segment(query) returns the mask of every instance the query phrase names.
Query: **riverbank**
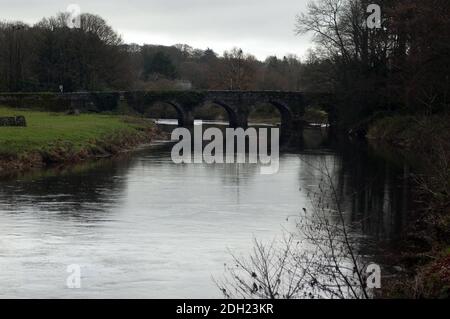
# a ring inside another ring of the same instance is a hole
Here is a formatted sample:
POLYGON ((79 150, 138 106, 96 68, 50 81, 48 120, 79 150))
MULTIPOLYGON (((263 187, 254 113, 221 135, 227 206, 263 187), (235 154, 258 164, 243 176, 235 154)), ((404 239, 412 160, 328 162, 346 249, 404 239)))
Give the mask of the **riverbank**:
POLYGON ((135 117, 128 117, 113 115, 88 114, 72 115, 24 110, 0 107, 0 116, 25 116, 27 123, 27 127, 0 127, 0 176, 10 175, 37 168, 42 168, 56 164, 73 164, 92 159, 109 157, 132 149, 139 145, 150 142, 161 135, 153 121, 135 117))
POLYGON ((450 294, 450 120, 449 116, 432 116, 426 117, 396 116, 381 119, 376 121, 369 127, 367 137, 372 144, 387 143, 408 154, 413 154, 418 164, 415 174, 411 177, 414 182, 414 204, 418 219, 412 221, 394 257, 394 263, 402 265, 403 271, 393 280, 389 280, 388 286, 383 290, 383 297, 432 298, 448 298, 450 294))

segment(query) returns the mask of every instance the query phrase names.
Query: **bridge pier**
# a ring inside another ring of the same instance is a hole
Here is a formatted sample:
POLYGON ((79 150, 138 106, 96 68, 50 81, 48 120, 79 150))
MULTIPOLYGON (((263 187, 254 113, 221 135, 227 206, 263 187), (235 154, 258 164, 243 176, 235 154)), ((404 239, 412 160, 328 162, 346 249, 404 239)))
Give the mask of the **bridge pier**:
POLYGON ((188 110, 183 110, 183 111, 180 118, 180 115, 178 121, 178 126, 181 127, 191 128, 194 127, 194 117, 192 111, 188 110))
POLYGON ((248 127, 248 114, 243 112, 239 112, 241 113, 236 113, 236 119, 235 123, 230 123, 230 127, 237 128, 242 128, 247 129, 248 127))

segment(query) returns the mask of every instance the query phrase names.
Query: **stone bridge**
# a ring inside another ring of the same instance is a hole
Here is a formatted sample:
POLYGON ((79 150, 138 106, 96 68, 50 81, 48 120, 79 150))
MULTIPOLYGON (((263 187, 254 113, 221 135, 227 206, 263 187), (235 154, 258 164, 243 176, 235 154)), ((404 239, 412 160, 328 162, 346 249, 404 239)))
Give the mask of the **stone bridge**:
POLYGON ((120 103, 125 103, 136 112, 144 114, 156 103, 163 103, 175 109, 178 115, 179 125, 187 127, 192 126, 194 122, 194 111, 206 103, 212 103, 224 109, 228 115, 230 127, 247 127, 249 115, 259 103, 267 103, 272 105, 281 113, 281 130, 285 132, 298 128, 303 122, 302 118, 307 107, 313 105, 318 106, 330 113, 330 124, 334 119, 334 103, 331 94, 321 93, 286 92, 278 91, 128 91, 123 92, 104 92, 58 93, 0 93, 0 104, 22 107, 47 109, 51 111, 68 111, 76 109, 82 111, 115 111, 120 103))
POLYGON ((174 107, 177 112, 180 126, 191 126, 194 122, 194 115, 195 109, 200 107, 206 103, 211 103, 223 108, 228 115, 229 123, 231 127, 247 127, 249 114, 251 114, 258 104, 264 103, 273 105, 279 112, 281 116, 281 124, 282 130, 288 131, 295 127, 301 122, 306 108, 310 105, 319 105, 324 109, 330 111, 333 105, 331 96, 327 94, 307 94, 299 92, 259 91, 181 91, 177 92, 125 92, 123 98, 134 109, 144 112, 153 104, 157 102, 162 102, 174 107))

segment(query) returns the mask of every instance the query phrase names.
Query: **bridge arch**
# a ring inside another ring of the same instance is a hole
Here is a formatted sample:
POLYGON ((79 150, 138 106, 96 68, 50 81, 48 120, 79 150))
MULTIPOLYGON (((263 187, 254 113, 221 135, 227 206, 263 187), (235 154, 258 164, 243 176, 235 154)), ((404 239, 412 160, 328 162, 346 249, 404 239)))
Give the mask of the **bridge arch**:
POLYGON ((153 107, 158 104, 168 106, 172 108, 176 113, 177 118, 178 122, 178 126, 182 127, 184 126, 188 126, 190 125, 189 120, 190 122, 190 118, 188 112, 179 104, 173 101, 163 100, 156 100, 156 101, 149 103, 144 103, 142 106, 146 113, 152 110, 152 106, 153 107))
POLYGON ((280 113, 281 117, 281 128, 285 130, 289 130, 292 128, 292 124, 294 116, 293 113, 289 107, 289 106, 279 101, 274 100, 270 100, 269 103, 272 105, 276 108, 277 108, 280 113))
POLYGON ((229 126, 232 127, 238 127, 239 123, 237 114, 233 108, 227 104, 219 100, 211 100, 212 103, 221 107, 225 110, 228 115, 229 122, 229 126))
POLYGON ((188 126, 190 125, 189 121, 190 121, 189 117, 187 113, 178 103, 171 101, 162 101, 160 102, 169 105, 170 105, 176 110, 178 117, 178 125, 179 127, 188 126))

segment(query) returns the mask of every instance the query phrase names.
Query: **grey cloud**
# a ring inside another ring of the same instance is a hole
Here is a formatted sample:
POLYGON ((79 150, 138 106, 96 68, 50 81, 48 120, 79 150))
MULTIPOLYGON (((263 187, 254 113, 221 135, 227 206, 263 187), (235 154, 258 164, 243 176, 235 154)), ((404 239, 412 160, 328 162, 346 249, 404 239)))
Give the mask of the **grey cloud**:
POLYGON ((158 41, 164 44, 186 43, 206 47, 210 47, 221 53, 228 46, 233 45, 240 46, 261 58, 271 54, 276 54, 280 56, 287 53, 302 54, 312 45, 307 37, 302 38, 294 35, 294 28, 295 16, 304 9, 306 0, 284 0, 280 1, 264 0, 152 0, 130 0, 126 1, 110 0, 99 0, 95 1, 81 0, 74 0, 66 2, 54 0, 28 0, 4 1, 0 0, 0 20, 21 20, 31 23, 39 21, 42 17, 54 15, 57 11, 64 11, 68 4, 73 3, 79 4, 83 12, 90 12, 98 14, 105 18, 112 26, 122 34, 125 40, 140 43, 158 41))

